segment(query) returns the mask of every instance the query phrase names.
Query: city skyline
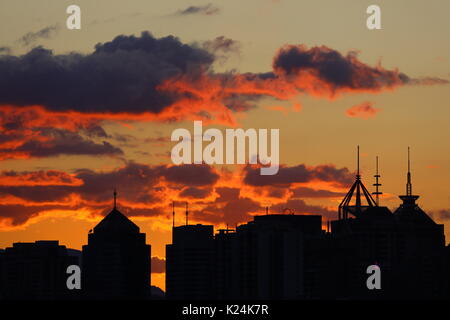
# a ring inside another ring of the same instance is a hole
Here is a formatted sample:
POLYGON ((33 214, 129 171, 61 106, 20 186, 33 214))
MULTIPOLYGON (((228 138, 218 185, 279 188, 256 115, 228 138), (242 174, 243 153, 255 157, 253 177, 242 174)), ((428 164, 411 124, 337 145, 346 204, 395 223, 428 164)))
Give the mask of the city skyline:
MULTIPOLYGON (((405 194, 399 196, 403 203, 392 213, 387 207, 379 206, 362 182, 359 170, 359 150, 358 146, 358 168, 354 182, 339 205, 338 219, 326 221, 327 229, 323 230, 322 215, 297 215, 291 211, 253 216, 253 221, 215 231, 213 225, 189 224, 187 202, 185 209, 185 225, 175 226, 175 203, 172 204, 172 242, 166 245, 166 287, 165 300, 237 299, 418 299, 445 298, 450 294, 449 249, 445 244, 444 226, 433 221, 415 202, 421 196, 413 193, 410 170, 408 170, 405 194), (378 270, 378 284, 371 286, 366 278, 371 266, 378 270)), ((59 245, 59 241, 40 240, 33 243, 16 243, 12 246, 0 251, 0 298, 11 299, 65 300, 70 299, 162 299, 159 287, 151 286, 150 274, 156 264, 151 257, 151 246, 146 243, 146 233, 140 233, 140 228, 117 209, 117 193, 114 188, 112 210, 88 234, 88 243, 81 252, 59 245), (64 286, 68 270, 76 265, 82 269, 77 275, 82 279, 76 290, 64 286)))
MULTIPOLYGON (((118 190, 118 208, 138 225, 152 246, 152 255, 161 265, 165 257, 165 245, 171 241, 172 203, 177 203, 176 225, 184 224, 184 203, 189 202, 189 223, 212 224, 218 229, 250 221, 256 214, 264 214, 267 206, 274 213, 290 208, 297 214, 323 215, 323 230, 327 221, 337 217, 337 208, 353 182, 357 170, 355 147, 361 145, 360 173, 370 192, 375 191, 376 157, 379 161, 380 204, 395 210, 401 202, 397 196, 405 193, 407 169, 407 146, 411 147, 411 166, 413 193, 421 196, 417 203, 437 222, 445 225, 446 238, 450 240, 450 154, 444 146, 450 137, 449 116, 450 45, 446 39, 450 24, 446 16, 450 9, 449 1, 377 1, 382 11, 382 30, 367 30, 366 24, 368 1, 348 0, 344 2, 272 0, 194 2, 182 0, 152 3, 142 0, 130 1, 125 8, 121 1, 76 1, 82 12, 82 30, 68 30, 65 26, 69 1, 46 1, 32 2, 20 1, 0 3, 0 225, 0 248, 11 246, 13 242, 57 239, 69 248, 81 249, 87 242, 87 234, 111 209, 113 188, 118 190), (261 176, 258 165, 174 165, 170 158, 172 132, 180 127, 192 130, 194 120, 202 120, 205 128, 280 129, 280 171, 274 176, 261 176)), ((164 288, 164 272, 157 272, 151 278, 159 287, 164 288)))

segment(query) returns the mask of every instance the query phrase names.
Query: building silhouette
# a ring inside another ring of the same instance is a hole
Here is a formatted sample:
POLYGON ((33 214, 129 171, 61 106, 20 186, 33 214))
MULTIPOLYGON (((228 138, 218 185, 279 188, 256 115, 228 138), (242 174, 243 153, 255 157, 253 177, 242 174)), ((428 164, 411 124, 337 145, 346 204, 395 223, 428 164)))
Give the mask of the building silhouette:
POLYGON ((374 198, 364 185, 359 174, 359 147, 356 179, 338 207, 338 219, 330 223, 331 230, 322 230, 322 217, 313 215, 271 214, 255 216, 253 220, 234 229, 221 230, 213 237, 213 226, 198 225, 173 227, 173 243, 167 246, 166 267, 167 298, 186 299, 207 297, 218 299, 430 299, 448 297, 450 286, 450 246, 445 247, 444 225, 436 224, 415 202, 418 196, 412 194, 411 172, 409 166, 409 151, 406 195, 399 196, 403 203, 393 213, 386 207, 379 205, 380 183, 377 167, 374 198), (382 290, 368 290, 366 283, 368 277, 367 268, 375 264, 381 269, 382 281, 382 290), (197 286, 192 284, 194 280, 203 285, 197 286))
POLYGON ((79 265, 80 261, 80 252, 72 249, 68 250, 65 246, 59 245, 59 241, 37 241, 33 243, 14 243, 13 246, 0 251, 0 298, 11 300, 44 300, 69 299, 74 297, 75 292, 68 290, 66 286, 66 281, 67 277, 66 270, 69 265, 79 265))
POLYGON ((88 234, 88 244, 83 246, 82 281, 82 289, 85 297, 91 299, 143 299, 150 296, 150 275, 151 269, 150 262, 151 246, 146 244, 146 233, 140 233, 140 228, 118 210, 116 206, 116 194, 114 190, 114 206, 111 212, 100 222, 94 227, 93 232, 88 234))
POLYGON ((172 243, 166 246, 166 296, 171 299, 210 299, 214 294, 212 285, 214 266, 214 247, 213 226, 207 225, 185 225, 173 228, 172 243))
MULTIPOLYGON (((401 203, 394 212, 379 204, 380 178, 377 166, 375 191, 371 194, 365 186, 359 172, 359 156, 355 180, 338 207, 336 220, 327 222, 327 229, 323 230, 324 222, 321 215, 296 215, 286 209, 284 213, 256 215, 251 221, 232 228, 220 229, 215 235, 213 225, 189 224, 187 203, 185 225, 175 226, 175 211, 173 207, 172 243, 166 246, 166 298, 177 300, 246 299, 270 300, 323 299, 433 299, 450 298, 450 245, 445 246, 444 226, 436 223, 416 203, 419 196, 413 194, 408 150, 408 169, 405 195, 399 196, 401 203), (381 269, 381 290, 368 290, 366 283, 368 276, 367 267, 375 264, 381 269)), ((134 223, 118 210, 114 190, 114 206, 110 213, 89 232, 87 245, 83 246, 82 252, 59 245, 58 241, 37 241, 33 243, 14 243, 12 247, 0 251, 0 299, 148 299, 151 295, 151 246, 146 244, 146 236, 134 223), (81 266, 82 290, 67 290, 67 267, 74 264, 81 266)), ((164 296, 158 291, 159 299, 164 296)))

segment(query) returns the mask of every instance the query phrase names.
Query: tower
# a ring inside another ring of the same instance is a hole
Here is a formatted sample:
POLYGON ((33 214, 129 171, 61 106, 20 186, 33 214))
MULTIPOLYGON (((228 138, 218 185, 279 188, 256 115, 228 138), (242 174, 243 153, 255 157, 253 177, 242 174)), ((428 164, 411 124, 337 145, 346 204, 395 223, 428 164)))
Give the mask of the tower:
POLYGON ((376 191, 372 193, 376 197, 376 201, 377 207, 379 204, 379 196, 383 193, 379 191, 379 188, 382 184, 379 183, 379 180, 380 176, 378 170, 378 155, 376 158, 376 174, 374 175, 376 183, 372 185, 375 186, 376 190, 376 191))
POLYGON ((117 193, 114 189, 114 206, 110 213, 93 228, 93 232, 88 234, 88 244, 83 246, 82 289, 87 297, 93 299, 129 299, 144 298, 148 296, 150 287, 150 260, 151 246, 146 244, 146 233, 140 233, 140 228, 130 220, 117 209, 117 193))
POLYGON ((402 291, 406 297, 419 298, 430 298, 436 296, 438 293, 437 289, 441 286, 442 280, 439 267, 440 263, 440 252, 445 246, 445 238, 443 225, 435 222, 420 208, 416 202, 419 196, 413 194, 412 190, 410 148, 408 146, 407 169, 406 194, 398 196, 402 200, 402 204, 394 211, 394 216, 398 224, 398 249, 397 256, 401 264, 400 269, 396 277, 397 278, 402 291), (413 284, 409 279, 416 279, 413 284))

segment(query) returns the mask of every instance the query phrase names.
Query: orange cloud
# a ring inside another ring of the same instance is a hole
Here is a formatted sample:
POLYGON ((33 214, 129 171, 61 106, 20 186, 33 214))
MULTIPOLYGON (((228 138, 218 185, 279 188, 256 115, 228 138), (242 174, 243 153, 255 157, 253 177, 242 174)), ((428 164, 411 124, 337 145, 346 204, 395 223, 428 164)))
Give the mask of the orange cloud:
POLYGON ((375 117, 377 113, 381 111, 380 109, 376 108, 373 107, 371 102, 363 102, 363 103, 356 105, 355 105, 348 109, 345 112, 348 117, 355 118, 367 119, 375 117))
POLYGON ((273 185, 264 179, 251 175, 258 168, 242 167, 232 172, 225 169, 220 170, 207 165, 147 165, 129 162, 122 167, 107 171, 79 170, 72 174, 52 170, 48 171, 20 172, 8 171, 0 174, 0 221, 3 226, 18 227, 28 223, 28 221, 49 213, 66 212, 81 210, 93 218, 104 215, 110 211, 112 200, 112 185, 127 186, 119 191, 119 208, 124 214, 134 217, 150 218, 170 216, 172 200, 176 202, 177 207, 188 201, 190 205, 191 216, 194 221, 219 224, 226 223, 241 223, 249 220, 252 215, 261 213, 267 205, 292 207, 298 213, 320 213, 333 214, 326 207, 309 205, 300 198, 330 198, 337 197, 345 184, 350 180, 347 168, 337 169, 329 165, 310 167, 302 165, 291 167, 282 166, 280 180, 273 185), (320 190, 316 192, 309 189, 320 190))
POLYGON ((41 170, 41 171, 28 172, 24 172, 18 173, 14 171, 3 171, 0 175, 0 185, 5 186, 48 186, 52 185, 79 186, 83 184, 83 181, 72 174, 60 171, 52 170, 45 171, 41 170))

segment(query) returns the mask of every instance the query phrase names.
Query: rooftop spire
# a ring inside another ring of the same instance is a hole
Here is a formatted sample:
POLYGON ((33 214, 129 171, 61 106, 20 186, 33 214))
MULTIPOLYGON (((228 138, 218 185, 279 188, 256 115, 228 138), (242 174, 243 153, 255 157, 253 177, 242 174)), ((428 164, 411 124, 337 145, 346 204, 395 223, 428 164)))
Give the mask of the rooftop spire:
POLYGON ((407 196, 411 196, 412 194, 412 185, 411 180, 410 163, 410 148, 408 145, 408 166, 407 179, 406 190, 406 194, 407 196))
POLYGON ((406 195, 402 195, 398 197, 403 200, 403 205, 410 206, 416 206, 415 201, 420 197, 412 194, 411 172, 410 161, 410 147, 408 147, 408 169, 407 176, 406 191, 406 195))
POLYGON ((113 197, 114 195, 114 209, 116 209, 116 205, 117 195, 116 188, 114 188, 113 197))

